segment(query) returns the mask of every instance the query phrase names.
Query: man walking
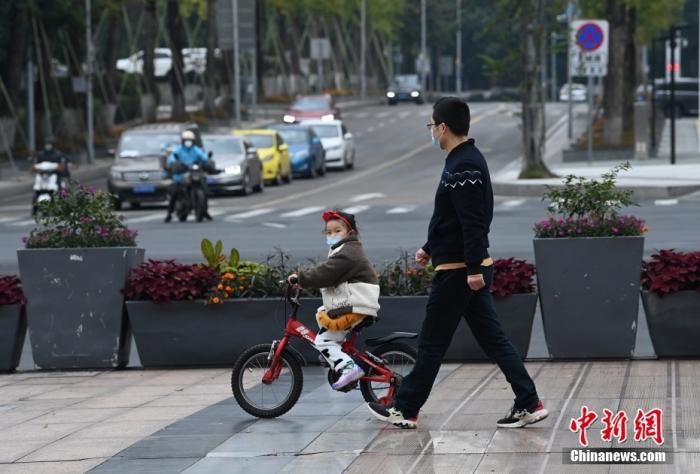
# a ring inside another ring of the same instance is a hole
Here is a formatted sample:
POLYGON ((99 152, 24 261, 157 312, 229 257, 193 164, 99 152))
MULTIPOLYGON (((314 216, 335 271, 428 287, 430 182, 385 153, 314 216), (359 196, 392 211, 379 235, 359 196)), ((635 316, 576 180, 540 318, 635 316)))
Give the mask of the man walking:
POLYGON ((419 410, 427 400, 446 351, 461 318, 465 318, 476 339, 487 355, 497 363, 515 393, 515 402, 508 414, 497 422, 497 427, 514 428, 544 420, 548 414, 524 365, 520 354, 505 335, 498 320, 490 291, 493 275, 493 262, 488 253, 488 235, 493 213, 493 195, 488 167, 483 156, 468 135, 470 124, 469 106, 461 98, 445 97, 434 103, 431 123, 427 124, 433 144, 448 153, 435 198, 434 211, 430 222, 427 242, 416 254, 416 261, 425 267, 432 259, 436 272, 432 283, 424 321, 418 341, 418 354, 414 369, 404 378, 392 405, 369 403, 368 408, 377 418, 403 428, 416 428, 419 410))

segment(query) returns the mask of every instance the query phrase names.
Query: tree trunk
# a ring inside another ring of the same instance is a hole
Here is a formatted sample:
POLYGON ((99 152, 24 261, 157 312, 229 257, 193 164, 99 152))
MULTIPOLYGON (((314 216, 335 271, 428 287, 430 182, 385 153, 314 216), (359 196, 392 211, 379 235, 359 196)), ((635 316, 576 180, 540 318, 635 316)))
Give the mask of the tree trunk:
MULTIPOLYGON (((22 76, 25 61, 27 45, 26 38, 26 34, 28 26, 28 18, 26 6, 21 2, 12 8, 13 17, 10 23, 10 35, 8 51, 13 52, 8 57, 6 66, 3 76, 5 78, 5 83, 12 105, 16 112, 21 102, 21 95, 20 95, 22 76)), ((0 99, 0 115, 9 115, 11 114, 9 105, 5 103, 5 98, 0 99)))
POLYGON ((634 90, 636 85, 635 74, 636 60, 635 55, 634 38, 636 15, 634 9, 621 0, 606 0, 606 16, 610 25, 610 33, 608 73, 604 80, 604 94, 603 98, 604 116, 604 140, 608 145, 619 146, 624 143, 624 132, 633 128, 633 112, 634 90))
POLYGON ((543 48, 542 43, 546 40, 544 31, 545 19, 545 0, 529 0, 524 3, 521 13, 521 25, 523 40, 523 71, 522 128, 523 150, 524 160, 520 175, 520 179, 537 178, 552 176, 543 161, 545 146, 545 125, 544 92, 541 81, 542 55, 543 48))
POLYGON ((216 4, 216 0, 207 0, 207 42, 206 65, 204 93, 204 107, 205 113, 211 115, 215 107, 214 101, 216 96, 217 68, 215 54, 215 50, 217 46, 216 4))
POLYGON ((182 50, 185 46, 185 38, 182 20, 179 10, 179 2, 176 0, 168 0, 166 15, 166 25, 167 33, 170 39, 170 46, 172 58, 172 67, 170 73, 170 81, 172 100, 171 118, 174 119, 182 118, 185 114, 184 83, 184 72, 182 50))
POLYGON ((142 117, 145 122, 154 122, 157 117, 156 113, 159 100, 159 96, 155 79, 154 63, 157 34, 156 0, 148 0, 145 2, 144 15, 144 57, 143 69, 144 93, 141 100, 142 112, 142 117))

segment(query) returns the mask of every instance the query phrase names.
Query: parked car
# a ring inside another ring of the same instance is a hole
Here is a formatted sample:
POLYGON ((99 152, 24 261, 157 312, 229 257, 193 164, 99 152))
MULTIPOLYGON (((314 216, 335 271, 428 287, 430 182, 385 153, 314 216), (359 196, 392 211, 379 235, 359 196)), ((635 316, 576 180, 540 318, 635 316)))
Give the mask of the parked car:
POLYGON ((263 176, 266 181, 279 185, 284 181, 288 183, 292 181, 292 174, 291 161, 288 146, 279 134, 274 130, 260 129, 250 129, 246 130, 235 130, 233 135, 245 137, 256 149, 263 165, 263 176))
POLYGON ((312 178, 318 175, 324 175, 326 170, 325 157, 325 152, 321 140, 310 126, 293 124, 281 124, 268 127, 278 132, 284 141, 288 144, 292 162, 292 170, 294 174, 307 177, 312 178))
MULTIPOLYGON (((206 48, 182 48, 183 60, 183 69, 186 74, 203 74, 206 69, 206 48)), ((172 68, 172 53, 170 48, 155 48, 154 53, 154 74, 156 78, 165 78, 170 72, 172 68)), ((144 52, 140 50, 126 58, 118 59, 116 65, 117 70, 129 74, 143 74, 143 66, 144 62, 143 58, 144 52)), ((221 52, 217 49, 215 55, 220 56, 221 52)))
POLYGON ((698 116, 698 78, 680 78, 675 81, 674 98, 673 104, 671 101, 671 85, 670 81, 661 81, 657 80, 655 90, 655 99, 658 106, 664 111, 666 116, 676 115, 674 117, 691 116, 698 116))
POLYGON ((254 146, 246 139, 229 135, 204 135, 202 139, 206 151, 213 152, 217 169, 222 172, 208 177, 209 190, 214 194, 220 194, 232 192, 239 192, 244 195, 250 194, 254 191, 262 192, 264 188, 263 165, 254 146))
POLYGON ((419 76, 415 74, 409 75, 399 75, 395 76, 386 93, 387 100, 389 105, 395 105, 399 102, 406 101, 418 104, 422 104, 424 101, 423 93, 420 81, 419 76))
POLYGON ((304 120, 314 119, 327 120, 340 119, 340 112, 335 105, 332 96, 328 94, 319 95, 299 96, 295 101, 285 112, 282 120, 286 123, 292 123, 304 120))
POLYGON ((346 169, 350 169, 354 167, 355 161, 355 153, 354 138, 342 121, 338 120, 325 121, 323 120, 310 120, 306 121, 302 121, 301 124, 310 126, 321 140, 325 153, 325 161, 327 167, 346 169))
POLYGON ((198 146, 202 146, 201 137, 198 126, 192 123, 170 123, 162 124, 143 125, 125 131, 121 136, 115 153, 115 157, 108 180, 108 191, 115 196, 116 206, 119 210, 125 202, 129 202, 132 208, 137 208, 144 202, 155 202, 167 200, 169 188, 171 181, 165 169, 165 160, 174 147, 180 143, 182 131, 191 130, 196 136, 195 142, 198 146))
MULTIPOLYGON (((576 83, 571 83, 571 97, 572 101, 577 102, 585 102, 587 99, 587 89, 585 85, 576 83)), ((559 100, 563 102, 569 102, 569 85, 565 84, 560 90, 559 96, 559 100)))

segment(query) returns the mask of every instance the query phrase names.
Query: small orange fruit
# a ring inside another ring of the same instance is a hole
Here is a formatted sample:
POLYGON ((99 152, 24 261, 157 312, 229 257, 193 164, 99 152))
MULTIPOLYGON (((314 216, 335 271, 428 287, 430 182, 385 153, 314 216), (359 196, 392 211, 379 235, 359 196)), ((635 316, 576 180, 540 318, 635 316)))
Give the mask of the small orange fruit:
POLYGON ((219 297, 214 297, 212 300, 213 303, 215 304, 219 304, 221 301, 219 297))

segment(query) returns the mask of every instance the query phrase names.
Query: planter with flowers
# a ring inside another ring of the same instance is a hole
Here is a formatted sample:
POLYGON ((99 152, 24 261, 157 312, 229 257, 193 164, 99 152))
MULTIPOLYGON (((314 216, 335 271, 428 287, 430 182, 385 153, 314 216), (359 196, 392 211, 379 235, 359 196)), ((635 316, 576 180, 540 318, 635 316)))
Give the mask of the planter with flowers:
POLYGON ((651 260, 644 262, 642 274, 642 299, 651 338, 656 354, 660 357, 700 357, 700 252, 677 252, 673 250, 662 250, 657 254, 652 256, 651 260))
POLYGON ((92 368, 97 369, 118 368, 127 365, 131 338, 123 304, 122 289, 125 285, 129 269, 143 261, 144 250, 136 248, 136 233, 126 228, 114 211, 112 197, 106 193, 72 183, 53 200, 41 203, 38 212, 38 226, 24 239, 25 249, 18 250, 19 269, 27 299, 26 309, 34 362, 39 368, 52 369, 92 368))
MULTIPOLYGON (((430 284, 433 274, 432 268, 415 267, 408 256, 403 257, 387 267, 380 276, 380 286, 383 295, 380 299, 380 323, 369 328, 363 335, 367 337, 373 337, 393 331, 407 331, 420 332, 424 318, 430 284)), ((508 259, 496 259, 494 263, 494 280, 491 290, 499 320, 504 330, 523 358, 527 356, 537 300, 534 283, 535 266, 524 261, 510 258, 508 259)), ((467 323, 463 321, 459 325, 445 356, 445 360, 489 360, 475 339, 467 323)))
POLYGON ((11 372, 18 366, 26 333, 26 319, 24 309, 25 299, 19 279, 15 276, 0 276, 0 373, 11 372))
POLYGON ((600 180, 590 180, 574 176, 566 176, 562 189, 550 189, 543 198, 549 200, 550 217, 535 225, 534 247, 539 291, 545 336, 550 354, 554 359, 601 358, 630 358, 635 344, 639 296, 639 279, 646 228, 643 221, 633 216, 619 215, 620 209, 633 205, 632 191, 623 191, 616 188, 617 173, 630 167, 625 163, 604 174, 600 180))

